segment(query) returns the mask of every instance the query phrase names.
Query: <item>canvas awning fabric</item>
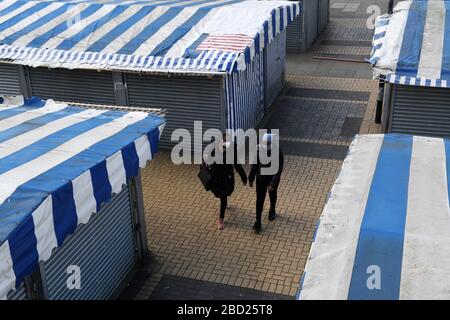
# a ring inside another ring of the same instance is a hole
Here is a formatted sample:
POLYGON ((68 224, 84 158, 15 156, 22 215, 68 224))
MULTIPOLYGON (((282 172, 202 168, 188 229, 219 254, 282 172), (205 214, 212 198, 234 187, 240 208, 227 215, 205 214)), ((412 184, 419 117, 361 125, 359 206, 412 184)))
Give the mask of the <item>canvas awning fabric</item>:
POLYGON ((385 135, 360 135, 354 139, 322 214, 308 258, 298 298, 305 299, 450 299, 450 213, 449 204, 450 164, 450 140, 404 135, 389 134, 385 135))
POLYGON ((150 72, 178 72, 229 73, 235 70, 244 70, 254 57, 258 53, 300 13, 300 3, 287 1, 225 0, 152 0, 130 1, 104 0, 67 0, 45 1, 1 0, 0 5, 0 59, 24 65, 71 68, 82 68, 102 70, 110 69, 150 72))
POLYGON ((400 1, 394 9, 393 14, 381 16, 377 19, 373 41, 373 47, 370 61, 374 67, 375 75, 381 74, 385 75, 388 82, 399 84, 438 87, 450 87, 450 1, 444 0, 414 0, 412 1, 400 1))
POLYGON ((157 151, 159 139, 165 123, 164 118, 144 112, 129 112, 87 109, 49 100, 0 97, 0 298, 4 299, 9 291, 21 284, 24 277, 35 270, 39 262, 49 260, 52 250, 61 246, 67 236, 75 231, 77 225, 88 223, 91 215, 99 211, 103 203, 109 201, 114 193, 118 193, 131 177, 137 176, 139 168, 143 168, 157 151))

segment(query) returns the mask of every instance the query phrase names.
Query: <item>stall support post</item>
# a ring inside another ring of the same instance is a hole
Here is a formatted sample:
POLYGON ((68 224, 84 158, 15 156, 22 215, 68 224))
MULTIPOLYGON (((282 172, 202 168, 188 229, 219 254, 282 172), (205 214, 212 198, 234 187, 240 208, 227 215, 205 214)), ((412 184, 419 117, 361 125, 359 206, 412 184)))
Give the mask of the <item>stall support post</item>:
POLYGON ((48 299, 48 292, 45 277, 45 270, 44 265, 41 261, 36 269, 32 274, 24 278, 24 284, 28 299, 31 300, 44 300, 48 299))
POLYGON ((147 234, 145 219, 145 215, 143 197, 141 181, 141 175, 139 171, 138 176, 131 178, 130 183, 130 197, 132 202, 133 218, 135 229, 135 236, 137 248, 137 253, 138 258, 143 265, 148 261, 149 256, 147 234))
POLYGON ((382 111, 383 101, 384 93, 385 81, 385 77, 382 75, 380 75, 379 79, 378 94, 377 99, 377 103, 375 117, 375 123, 379 124, 381 123, 382 111))
POLYGON ((392 14, 393 13, 394 1, 395 0, 389 0, 388 9, 388 14, 392 14))

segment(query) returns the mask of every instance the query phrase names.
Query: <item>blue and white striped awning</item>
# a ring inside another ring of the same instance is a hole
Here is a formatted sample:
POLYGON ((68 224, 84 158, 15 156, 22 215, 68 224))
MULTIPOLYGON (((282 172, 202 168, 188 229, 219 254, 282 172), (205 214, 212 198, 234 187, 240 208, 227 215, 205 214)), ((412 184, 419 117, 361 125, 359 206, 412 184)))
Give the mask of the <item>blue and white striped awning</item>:
POLYGON ((369 62, 373 63, 375 74, 385 74, 388 82, 399 84, 438 87, 450 87, 450 0, 414 0, 412 1, 400 1, 395 8, 393 14, 380 16, 376 23, 372 54, 369 62))
POLYGON ((0 0, 0 59, 6 60, 25 65, 69 68, 112 69, 153 72, 205 72, 210 73, 231 72, 236 69, 243 70, 253 59, 255 52, 259 52, 300 13, 300 2, 257 0, 145 0, 137 1, 99 0, 66 0, 46 1, 0 0), (208 46, 202 45, 206 41, 208 46))
POLYGON ((403 135, 358 135, 353 142, 322 214, 302 280, 299 299, 450 299, 450 210, 449 206, 450 170, 450 140, 403 135))
POLYGON ((157 151, 159 138, 165 123, 163 118, 143 112, 128 112, 88 109, 36 98, 25 100, 20 97, 12 99, 0 97, 0 298, 5 298, 9 291, 19 285, 25 276, 33 272, 40 261, 48 260, 54 248, 60 247, 68 235, 74 232, 77 225, 87 223, 93 213, 98 212, 102 204, 110 199, 112 195, 120 191, 129 178, 137 175, 139 168, 144 167, 157 151))

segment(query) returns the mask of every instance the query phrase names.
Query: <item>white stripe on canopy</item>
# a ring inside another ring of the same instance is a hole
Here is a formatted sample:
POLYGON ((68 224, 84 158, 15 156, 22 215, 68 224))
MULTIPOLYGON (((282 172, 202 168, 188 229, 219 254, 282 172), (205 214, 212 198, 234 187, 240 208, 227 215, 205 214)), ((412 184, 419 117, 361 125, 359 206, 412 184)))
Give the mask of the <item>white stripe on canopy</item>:
POLYGON ((446 10, 444 0, 433 0, 428 2, 427 13, 425 21, 420 59, 419 65, 417 73, 417 77, 428 79, 437 79, 441 78, 442 57, 443 55, 445 31, 445 20, 446 10))
POLYGON ((434 138, 414 137, 411 162, 408 196, 408 205, 405 230, 400 295, 400 299, 449 299, 450 283, 444 279, 450 279, 450 216, 449 197, 447 189, 446 156, 443 139, 434 138))

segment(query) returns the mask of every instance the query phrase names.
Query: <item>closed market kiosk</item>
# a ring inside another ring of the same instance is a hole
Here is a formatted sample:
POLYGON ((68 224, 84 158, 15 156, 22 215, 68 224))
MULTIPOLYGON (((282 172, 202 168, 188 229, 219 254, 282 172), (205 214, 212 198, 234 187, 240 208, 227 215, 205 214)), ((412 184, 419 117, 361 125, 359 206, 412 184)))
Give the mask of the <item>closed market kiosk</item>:
POLYGON ((427 136, 450 137, 450 41, 449 37, 450 29, 447 19, 450 13, 450 1, 402 1, 397 4, 392 15, 386 15, 379 17, 376 23, 372 54, 370 61, 374 67, 375 75, 380 75, 386 79, 382 117, 383 125, 387 132, 413 134, 427 136))
MULTIPOLYGON (((28 97, 37 96, 58 100, 137 107, 146 106, 161 107, 167 110, 167 126, 161 138, 160 147, 168 148, 172 147, 171 134, 177 128, 187 129, 192 133, 195 120, 202 121, 203 131, 210 128, 224 129, 255 128, 284 86, 286 28, 300 13, 300 2, 242 0, 144 1, 123 3, 102 1, 73 2, 61 0, 47 3, 15 0, 18 11, 18 15, 5 15, 6 22, 0 25, 1 44, 0 49, 0 89, 13 93, 19 92, 28 97), (24 26, 25 11, 29 24, 24 26)), ((3 13, 0 1, 0 20, 3 13)))
POLYGON ((352 143, 347 156, 321 215, 302 278, 297 298, 301 300, 411 300, 450 299, 450 278, 448 274, 448 262, 450 258, 450 235, 448 231, 450 225, 449 186, 450 168, 450 140, 443 138, 417 136, 398 134, 357 135, 352 143))
POLYGON ((136 111, 111 110, 104 106, 81 106, 37 98, 25 99, 20 96, 2 96, 0 107, 0 178, 2 182, 0 186, 0 299, 113 299, 119 294, 135 272, 139 264, 145 261, 148 251, 139 171, 153 158, 158 149, 159 138, 165 124, 165 117, 155 114, 163 111, 146 108, 146 112, 136 111))
POLYGON ((292 53, 299 52, 303 52, 309 49, 322 31, 324 31, 329 21, 329 8, 330 4, 329 0, 302 0, 301 3, 302 10, 300 15, 294 19, 294 21, 287 27, 286 44, 287 51, 292 53))

